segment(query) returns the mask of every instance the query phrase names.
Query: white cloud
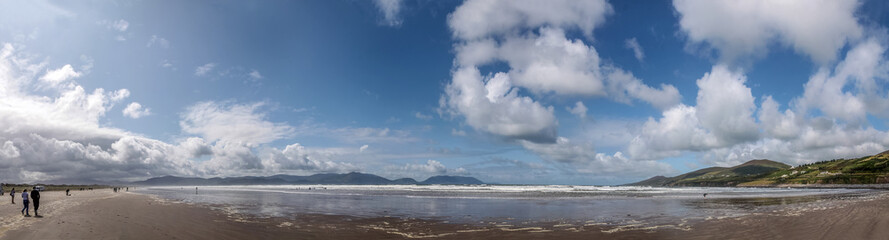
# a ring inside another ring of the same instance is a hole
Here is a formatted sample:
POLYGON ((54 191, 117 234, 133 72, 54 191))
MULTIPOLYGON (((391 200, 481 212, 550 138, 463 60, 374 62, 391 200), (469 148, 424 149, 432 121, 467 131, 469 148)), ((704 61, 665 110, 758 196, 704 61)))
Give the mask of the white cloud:
POLYGON ((365 152, 369 147, 369 145, 364 145, 359 148, 359 152, 365 152))
POLYGON ((311 149, 297 143, 286 146, 284 150, 272 149, 264 151, 261 161, 263 166, 267 172, 277 172, 289 170, 299 170, 313 172, 341 172, 356 171, 360 168, 348 163, 338 162, 331 160, 338 156, 350 154, 355 150, 350 151, 339 149, 311 149))
MULTIPOLYGON (((247 104, 204 102, 195 104, 182 114, 180 123, 185 139, 177 140, 172 144, 148 138, 106 125, 102 119, 115 104, 131 95, 129 90, 106 91, 100 88, 89 92, 72 79, 64 80, 72 87, 45 89, 46 96, 29 91, 44 82, 40 78, 47 71, 45 62, 34 62, 32 55, 19 53, 9 44, 4 44, 0 52, 0 125, 4 129, 0 134, 0 173, 12 182, 35 182, 94 183, 102 181, 131 181, 166 175, 195 176, 269 175, 283 173, 310 174, 320 172, 341 172, 362 170, 352 164, 341 160, 354 160, 361 154, 362 148, 310 148, 294 143, 281 150, 263 144, 291 135, 296 130, 287 124, 271 122, 259 109, 264 103, 247 104)), ((349 128, 337 129, 322 128, 323 134, 346 137, 364 136, 358 140, 379 139, 412 139, 406 133, 398 130, 349 128)))
POLYGON ((750 89, 745 85, 746 77, 742 74, 730 71, 724 66, 718 65, 696 82, 699 88, 697 99, 697 116, 700 120, 703 127, 715 134, 721 145, 729 145, 757 139, 758 135, 757 125, 753 117, 756 106, 750 89))
POLYGON ((253 81, 256 81, 262 79, 263 77, 257 70, 253 69, 250 73, 248 73, 249 78, 253 81))
POLYGON ((136 136, 125 131, 100 125, 100 119, 119 101, 130 94, 126 89, 108 92, 101 88, 88 92, 71 78, 73 70, 66 67, 38 79, 37 73, 45 71, 45 63, 35 63, 24 54, 19 54, 8 43, 0 53, 0 89, 5 94, 0 94, 0 125, 4 126, 4 131, 0 132, 0 154, 4 159, 0 164, 0 172, 11 181, 46 181, 68 179, 79 181, 96 180, 122 180, 153 174, 192 174, 186 157, 180 157, 174 146, 158 141, 136 136), (47 89, 49 96, 36 95, 27 90, 46 81, 66 82, 70 87, 47 89))
POLYGON ((41 77, 40 79, 46 86, 55 88, 59 87, 72 88, 76 85, 74 83, 70 83, 66 85, 62 86, 67 81, 81 76, 81 73, 75 72, 72 66, 69 64, 65 65, 61 68, 53 70, 47 70, 46 74, 41 77))
POLYGON ((149 108, 143 108, 142 105, 137 102, 132 102, 122 111, 123 115, 131 118, 136 119, 146 116, 151 115, 151 112, 149 108))
POLYGON ((379 10, 383 15, 383 24, 392 27, 396 27, 402 25, 402 20, 400 16, 399 16, 402 8, 403 2, 402 0, 374 0, 375 4, 379 10))
POLYGON ((612 6, 603 0, 583 1, 561 0, 544 1, 522 0, 515 1, 503 0, 471 0, 464 3, 448 16, 448 24, 454 32, 454 36, 466 40, 480 39, 494 35, 508 34, 518 29, 527 28, 537 28, 543 26, 547 26, 559 28, 578 28, 588 36, 592 36, 593 29, 604 22, 605 16, 613 12, 612 6))
POLYGON ((701 151, 719 146, 718 138, 702 127, 695 108, 681 104, 663 112, 663 116, 657 120, 650 118, 645 122, 639 135, 635 137, 627 148, 629 153, 633 158, 640 159, 657 159, 672 156, 677 156, 684 150, 701 151))
POLYGON ((634 54, 634 56, 638 61, 643 62, 645 57, 643 48, 640 46, 636 38, 632 38, 625 40, 625 47, 632 50, 634 54))
POLYGON ((692 43, 706 43, 719 51, 723 61, 732 61, 746 56, 761 57, 766 55, 767 49, 772 41, 777 41, 811 58, 817 63, 824 64, 834 59, 838 50, 842 48, 848 41, 856 39, 862 35, 863 29, 855 16, 855 12, 860 3, 856 1, 835 1, 829 0, 807 1, 780 1, 758 0, 747 1, 729 0, 712 1, 708 0, 675 0, 673 4, 680 17, 679 26, 692 43))
POLYGON ((494 76, 483 79, 477 68, 461 68, 454 71, 452 82, 446 86, 446 96, 443 96, 441 105, 444 111, 453 116, 464 116, 467 124, 478 130, 509 138, 522 139, 541 142, 554 141, 557 135, 556 130, 557 124, 552 107, 546 107, 528 97, 521 97, 511 86, 509 77, 504 73, 499 73, 494 76))
POLYGON ((879 153, 889 148, 889 133, 870 126, 868 116, 886 116, 889 103, 885 90, 885 79, 889 78, 889 66, 883 55, 886 49, 877 40, 869 39, 854 46, 847 53, 846 57, 831 71, 823 67, 811 76, 809 80, 803 87, 804 93, 791 101, 785 110, 772 96, 764 96, 754 120, 755 100, 746 84, 746 77, 741 73, 729 71, 725 66, 718 65, 698 81, 699 90, 697 105, 693 107, 682 105, 666 110, 659 120, 649 119, 628 147, 629 155, 638 159, 656 159, 672 156, 677 156, 686 151, 696 152, 704 163, 726 166, 738 164, 751 159, 770 159, 793 164, 800 164, 830 159, 857 157, 879 153))
POLYGON ((853 47, 847 54, 845 59, 837 65, 833 72, 823 68, 813 75, 804 86, 803 96, 797 102, 803 113, 810 109, 818 109, 825 115, 843 120, 850 123, 859 124, 864 122, 868 113, 883 117, 889 117, 889 100, 885 96, 886 92, 880 84, 889 78, 889 65, 883 55, 887 49, 872 38, 853 47))
POLYGON ((522 145, 527 149, 541 156, 543 159, 556 164, 572 172, 590 174, 614 175, 619 174, 626 177, 644 177, 658 175, 669 174, 675 172, 669 165, 660 162, 647 160, 632 160, 624 156, 620 151, 612 155, 608 155, 601 153, 596 153, 591 144, 575 144, 568 139, 560 136, 555 143, 535 143, 527 141, 521 141, 522 145))
POLYGON ((607 67, 606 83, 608 95, 612 100, 623 103, 631 104, 633 99, 637 99, 647 103, 660 110, 664 110, 677 105, 681 102, 681 96, 678 91, 674 86, 667 84, 661 84, 660 90, 647 85, 630 73, 618 68, 607 67))
MULTIPOLYGON (((460 117, 475 130, 517 141, 522 146, 569 173, 589 173, 611 175, 624 171, 636 177, 646 174, 671 172, 669 165, 649 160, 631 160, 620 152, 610 155, 595 152, 591 144, 578 145, 557 134, 558 122, 553 113, 553 108, 535 99, 575 97, 605 97, 631 105, 634 99, 648 103, 659 109, 668 109, 680 104, 681 97, 677 89, 671 85, 662 84, 659 89, 648 86, 628 72, 614 66, 603 64, 595 48, 580 39, 568 38, 566 30, 580 30, 591 41, 594 28, 604 22, 606 16, 613 11, 606 1, 467 1, 449 16, 448 22, 454 37, 458 40, 451 83, 446 86, 445 94, 440 101, 441 110, 448 116, 460 117), (479 67, 501 62, 507 64, 509 71, 480 74, 479 67), (521 92, 530 92, 534 96, 520 96, 521 92)), ((569 111, 583 118, 588 110, 579 100, 569 111)), ((465 135, 465 132, 452 129, 452 135, 465 135)))
POLYGON ((197 76, 204 76, 208 73, 213 70, 213 68, 217 65, 214 63, 208 63, 201 66, 197 67, 194 73, 197 76))
POLYGON ((452 169, 447 167, 439 161, 430 159, 423 163, 409 163, 399 166, 391 165, 384 168, 388 175, 398 177, 403 177, 405 176, 417 178, 416 180, 420 181, 431 176, 442 175, 468 175, 469 173, 465 168, 458 168, 452 169))
POLYGON ((581 101, 577 101, 579 102, 576 102, 574 107, 566 107, 566 110, 582 119, 586 119, 587 110, 588 110, 586 106, 581 101))
POLYGON ((541 28, 539 36, 530 36, 523 38, 508 38, 500 47, 498 57, 507 62, 511 68, 509 74, 517 86, 521 86, 538 93, 546 93, 553 92, 558 94, 579 95, 604 95, 602 77, 600 72, 599 57, 594 48, 588 46, 578 39, 572 40, 567 39, 563 30, 550 28, 541 28))
MULTIPOLYGON (((498 41, 496 37, 469 40, 456 45, 456 65, 469 67, 485 65, 501 60, 510 66, 508 74, 514 84, 539 95, 551 93, 556 95, 579 96, 609 96, 618 101, 629 104, 631 97, 655 104, 660 110, 679 103, 680 95, 672 85, 662 85, 660 90, 646 85, 625 71, 610 65, 602 65, 596 50, 579 39, 567 39, 564 29, 549 27, 540 27, 535 35, 534 30, 523 35, 507 34, 498 41)), ((451 30, 457 31, 453 25, 451 30)))
POLYGON ((162 37, 158 37, 157 35, 152 35, 148 42, 147 41, 146 47, 158 46, 164 48, 169 48, 169 41, 166 39, 162 37))
POLYGON ((433 117, 429 115, 424 114, 419 112, 415 112, 414 116, 418 119, 425 120, 431 120, 433 117))
POLYGON ((108 26, 113 29, 118 31, 123 32, 127 30, 129 26, 129 22, 125 21, 127 20, 120 19, 120 20, 110 22, 108 26))
POLYGON ((762 103, 759 111, 758 118, 761 123, 761 127, 765 130, 765 134, 769 137, 785 140, 791 139, 797 137, 802 130, 802 126, 804 125, 803 118, 797 116, 794 112, 789 109, 785 110, 782 114, 779 110, 779 104, 770 96, 766 96, 762 103))
POLYGON ((628 147, 629 152, 634 158, 653 159, 679 155, 681 151, 703 151, 715 148, 730 146, 741 143, 759 140, 759 127, 753 117, 753 113, 756 109, 755 100, 749 88, 745 86, 746 77, 742 74, 729 71, 725 66, 717 65, 712 70, 697 81, 698 89, 697 106, 687 106, 682 104, 664 111, 662 117, 657 120, 651 118, 643 125, 641 134, 635 138, 628 147))
POLYGON ((295 129, 285 123, 278 123, 267 121, 265 112, 258 112, 264 104, 262 102, 244 105, 231 103, 220 103, 209 101, 195 104, 187 108, 186 112, 182 114, 180 125, 184 132, 199 135, 212 142, 216 141, 240 143, 250 145, 261 144, 291 136, 295 129))

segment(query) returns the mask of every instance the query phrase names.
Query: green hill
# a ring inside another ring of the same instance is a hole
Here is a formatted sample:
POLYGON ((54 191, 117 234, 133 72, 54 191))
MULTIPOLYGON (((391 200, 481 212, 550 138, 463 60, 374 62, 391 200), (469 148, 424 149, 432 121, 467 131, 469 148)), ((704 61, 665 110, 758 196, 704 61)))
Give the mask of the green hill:
POLYGON ((875 155, 852 159, 838 159, 802 165, 789 169, 779 170, 759 180, 758 185, 781 184, 876 184, 889 183, 889 151, 875 155))
POLYGON ((777 171, 790 168, 792 166, 778 162, 767 160, 752 160, 737 166, 727 168, 723 167, 712 167, 698 170, 673 177, 665 177, 659 176, 635 183, 627 184, 634 186, 707 186, 711 187, 734 186, 745 183, 756 181, 777 171))
POLYGON ((773 186, 783 184, 880 184, 889 183, 889 151, 874 155, 852 159, 837 159, 806 164, 794 167, 778 162, 767 160, 752 160, 740 165, 728 168, 720 167, 712 167, 698 170, 673 177, 657 176, 646 180, 626 185, 635 186, 708 186, 712 187, 723 186, 773 186))

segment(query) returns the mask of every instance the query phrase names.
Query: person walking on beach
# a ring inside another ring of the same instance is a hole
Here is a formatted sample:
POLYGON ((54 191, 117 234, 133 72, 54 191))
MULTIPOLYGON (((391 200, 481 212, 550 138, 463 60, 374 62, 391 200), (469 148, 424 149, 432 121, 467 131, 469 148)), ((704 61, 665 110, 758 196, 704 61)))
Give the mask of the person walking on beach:
MULTIPOLYGON (((70 196, 70 194, 69 193, 70 189, 66 189, 66 196, 70 196)), ((36 208, 35 206, 35 210, 36 212, 36 208)))
POLYGON ((27 189, 23 189, 25 190, 22 190, 22 196, 23 208, 21 211, 24 216, 29 217, 30 217, 29 210, 29 204, 28 193, 27 189))
POLYGON ((10 193, 12 204, 15 204, 14 200, 15 192, 15 188, 12 188, 12 189, 10 193))
POLYGON ((38 213, 39 204, 40 196, 38 189, 35 186, 31 192, 31 198, 33 202, 34 209, 35 215, 33 216, 37 217, 41 217, 40 216, 38 213))

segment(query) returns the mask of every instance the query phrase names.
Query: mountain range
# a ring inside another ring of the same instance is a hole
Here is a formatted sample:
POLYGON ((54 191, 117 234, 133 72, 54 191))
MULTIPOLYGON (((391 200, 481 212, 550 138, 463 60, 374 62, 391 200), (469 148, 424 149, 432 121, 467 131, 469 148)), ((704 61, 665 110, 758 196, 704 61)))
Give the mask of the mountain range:
POLYGON ((185 177, 167 176, 152 178, 142 181, 132 182, 133 185, 170 186, 186 186, 197 185, 201 186, 210 185, 275 185, 298 184, 333 184, 356 185, 394 185, 399 184, 403 185, 422 184, 484 184, 484 182, 472 177, 450 176, 433 176, 421 182, 419 182, 411 178, 402 178, 394 180, 390 180, 376 175, 354 172, 343 174, 336 174, 330 173, 305 176, 286 175, 258 176, 201 178, 185 177))
POLYGON ((752 160, 734 167, 711 167, 698 170, 672 177, 656 176, 639 182, 626 184, 630 186, 695 186, 718 187, 743 186, 775 186, 785 184, 878 184, 889 183, 889 151, 874 155, 851 159, 838 159, 823 161, 792 167, 786 164, 769 160, 752 160))

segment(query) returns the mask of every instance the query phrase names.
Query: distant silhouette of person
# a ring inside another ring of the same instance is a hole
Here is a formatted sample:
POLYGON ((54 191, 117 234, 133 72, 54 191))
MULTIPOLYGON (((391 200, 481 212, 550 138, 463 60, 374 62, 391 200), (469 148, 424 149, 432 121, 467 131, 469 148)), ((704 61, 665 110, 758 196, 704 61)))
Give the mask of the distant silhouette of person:
POLYGON ((10 193, 12 204, 15 204, 14 200, 15 192, 15 188, 12 188, 12 189, 10 193))
POLYGON ((30 217, 29 210, 29 204, 28 193, 27 189, 23 189, 25 190, 22 190, 22 196, 23 208, 21 211, 24 216, 29 217, 30 217))
POLYGON ((703 197, 707 197, 708 193, 704 193, 703 196, 703 197))
MULTIPOLYGON (((69 191, 70 193, 70 189, 66 189, 66 196, 70 196, 69 191)), ((36 212, 36 208, 35 206, 35 210, 36 212)), ((36 216, 36 213, 35 214, 36 216)))
POLYGON ((38 213, 39 204, 40 196, 39 191, 36 189, 38 188, 33 188, 30 195, 33 202, 34 209, 35 215, 33 216, 37 217, 41 217, 40 216, 38 213))

